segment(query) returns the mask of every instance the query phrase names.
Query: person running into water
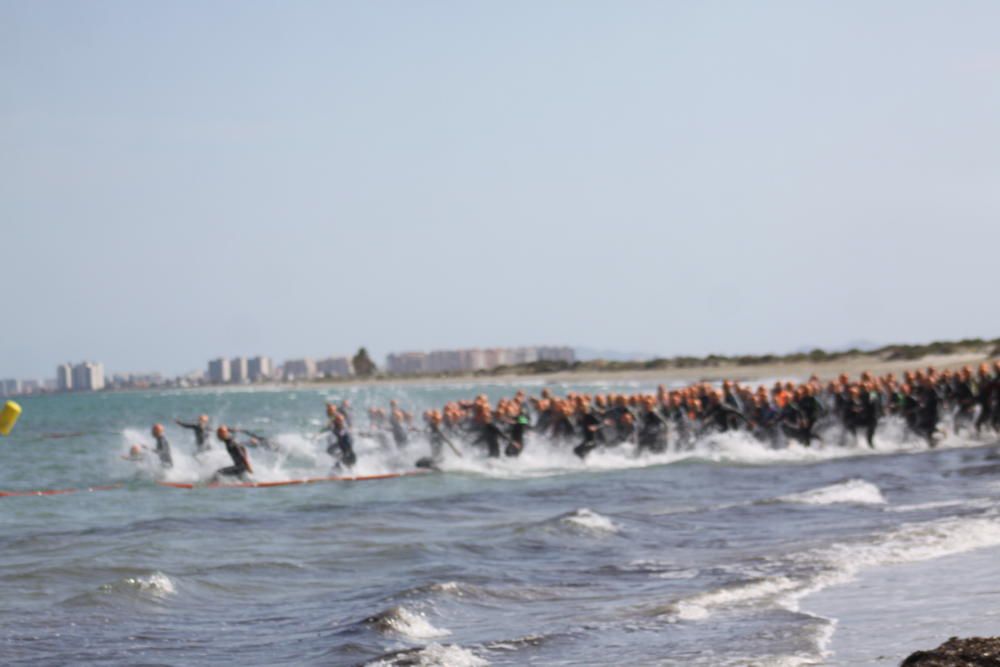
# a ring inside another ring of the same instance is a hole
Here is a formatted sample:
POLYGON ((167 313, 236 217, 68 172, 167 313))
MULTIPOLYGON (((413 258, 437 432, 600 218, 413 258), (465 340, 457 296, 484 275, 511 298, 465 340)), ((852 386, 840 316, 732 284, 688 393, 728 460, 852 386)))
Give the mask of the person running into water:
POLYGON ((217 470, 213 476, 213 480, 217 481, 222 477, 234 477, 240 479, 246 478, 248 474, 253 474, 253 469, 245 447, 235 441, 235 437, 225 425, 220 425, 216 432, 216 436, 224 445, 234 465, 217 470))
POLYGON ((330 438, 326 451, 336 459, 334 466, 335 471, 344 468, 352 468, 357 460, 353 447, 353 438, 347 425, 345 416, 338 413, 333 417, 330 438))
POLYGON ((189 423, 175 420, 176 424, 184 428, 189 429, 194 431, 196 446, 195 456, 212 448, 209 440, 210 426, 208 415, 203 414, 198 417, 197 422, 189 423))
POLYGON ((479 426, 479 436, 475 439, 474 444, 482 443, 486 445, 489 458, 499 458, 501 454, 500 441, 502 439, 508 441, 510 440, 501 430, 494 421, 492 413, 487 405, 485 408, 480 409, 478 420, 479 426))
POLYGON ((154 451, 159 458, 161 466, 166 469, 172 468, 173 464, 171 450, 169 443, 165 436, 165 431, 162 424, 157 423, 152 426, 151 433, 154 438, 156 443, 154 451))
POLYGON ((170 446, 164 434, 164 429, 162 424, 154 424, 151 428, 151 433, 155 442, 155 448, 151 449, 147 446, 140 444, 135 444, 130 447, 129 454, 121 457, 122 459, 139 463, 146 461, 149 453, 153 453, 157 455, 160 463, 163 468, 171 468, 173 464, 171 453, 170 446))
POLYGON ((526 432, 530 427, 530 421, 522 406, 513 403, 510 409, 511 421, 509 432, 509 441, 505 448, 505 454, 509 457, 517 457, 523 452, 525 443, 526 432))
POLYGON ((397 401, 391 399, 390 404, 390 412, 389 416, 391 432, 397 448, 400 449, 405 448, 408 444, 409 440, 407 424, 407 414, 398 407, 397 401))
POLYGON ((578 409, 581 414, 578 423, 584 439, 581 443, 574 448, 574 453, 581 459, 585 459, 588 454, 599 446, 599 430, 602 424, 601 419, 595 415, 591 409, 589 404, 581 400, 578 404, 578 409))

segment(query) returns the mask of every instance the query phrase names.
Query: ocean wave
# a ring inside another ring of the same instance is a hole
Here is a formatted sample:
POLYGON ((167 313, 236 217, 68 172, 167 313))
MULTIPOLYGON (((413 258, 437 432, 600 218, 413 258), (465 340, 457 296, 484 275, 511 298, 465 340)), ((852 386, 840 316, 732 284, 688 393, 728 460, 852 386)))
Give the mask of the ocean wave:
POLYGON ((800 587, 801 583, 784 576, 776 576, 742 583, 697 594, 655 610, 658 615, 665 615, 670 622, 700 620, 707 618, 717 609, 733 607, 748 604, 756 605, 763 600, 771 599, 800 587))
POLYGON ((620 528, 611 519, 588 508, 581 508, 558 518, 560 524, 577 532, 583 532, 593 534, 616 534, 620 532, 620 528))
POLYGON ((176 588, 173 581, 165 574, 161 572, 156 572, 144 577, 128 577, 113 583, 100 586, 101 592, 113 594, 124 592, 131 592, 154 598, 160 599, 176 594, 176 588))
POLYGON ((989 498, 977 498, 973 499, 962 499, 956 500, 934 501, 923 503, 910 504, 883 508, 888 512, 903 513, 947 508, 951 507, 986 508, 992 507, 996 504, 996 500, 989 498))
POLYGON ((802 492, 779 497, 778 501, 814 505, 824 505, 845 503, 850 504, 879 505, 886 504, 886 500, 878 486, 860 479, 853 479, 846 481, 802 492))
POLYGON ((419 640, 441 638, 451 634, 450 630, 437 628, 428 621, 425 615, 411 610, 403 606, 396 606, 368 618, 365 622, 382 632, 389 632, 402 635, 408 638, 419 640))
POLYGON ((907 524, 866 541, 842 542, 791 554, 772 563, 773 569, 784 573, 738 582, 649 609, 649 613, 665 617, 671 622, 704 620, 717 611, 742 607, 762 607, 775 606, 798 612, 799 601, 805 596, 831 586, 847 582, 863 570, 883 566, 928 560, 961 553, 981 548, 1000 545, 1000 521, 987 517, 949 518, 927 522, 907 524))
POLYGON ((422 648, 399 651, 366 664, 370 667, 483 667, 491 663, 469 650, 457 645, 444 645, 432 643, 422 648))

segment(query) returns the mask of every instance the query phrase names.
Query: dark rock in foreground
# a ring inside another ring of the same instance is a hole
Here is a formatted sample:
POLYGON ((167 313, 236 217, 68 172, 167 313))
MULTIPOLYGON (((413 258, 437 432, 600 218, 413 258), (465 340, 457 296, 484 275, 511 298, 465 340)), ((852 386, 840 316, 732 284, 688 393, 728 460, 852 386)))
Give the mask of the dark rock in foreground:
POLYGON ((927 651, 915 651, 902 662, 900 667, 1000 667, 1000 637, 983 638, 977 637, 962 639, 953 637, 935 649, 927 651))

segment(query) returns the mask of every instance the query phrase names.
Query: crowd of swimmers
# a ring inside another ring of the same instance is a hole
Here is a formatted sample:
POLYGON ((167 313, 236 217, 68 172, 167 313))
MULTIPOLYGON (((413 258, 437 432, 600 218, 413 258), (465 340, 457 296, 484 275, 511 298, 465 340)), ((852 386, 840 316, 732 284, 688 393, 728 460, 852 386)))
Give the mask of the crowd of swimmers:
MULTIPOLYGON (((865 372, 852 381, 846 374, 824 384, 815 376, 803 383, 779 381, 770 386, 752 387, 725 379, 720 385, 700 383, 673 390, 660 385, 655 393, 597 394, 570 392, 560 397, 545 389, 531 398, 522 391, 493 403, 483 394, 467 401, 453 401, 422 413, 422 425, 394 399, 387 408, 369 407, 367 427, 356 435, 374 439, 381 447, 407 451, 414 435, 421 434, 430 444, 430 454, 416 460, 417 467, 436 468, 445 457, 445 445, 460 458, 464 448, 480 449, 488 458, 517 457, 524 451, 528 432, 570 449, 583 460, 596 449, 632 445, 637 455, 690 450, 699 439, 720 432, 743 432, 769 446, 782 447, 792 442, 808 447, 818 441, 844 446, 860 437, 873 449, 878 423, 887 418, 897 419, 909 437, 920 438, 933 448, 943 434, 946 417, 954 432, 1000 432, 1000 363, 955 371, 927 369, 878 376, 865 372)), ((326 449, 338 471, 352 468, 358 459, 354 449, 355 417, 349 400, 326 403, 326 426, 315 436, 326 438, 326 449)), ((258 434, 221 425, 214 432, 232 459, 232 465, 218 470, 214 477, 245 477, 253 472, 246 447, 277 448, 277 444, 258 434), (241 443, 235 439, 240 433, 249 437, 241 443)), ((175 422, 193 432, 197 454, 210 449, 212 431, 207 414, 192 422, 175 422)), ((152 427, 156 454, 164 467, 172 466, 170 447, 161 424, 152 427)))

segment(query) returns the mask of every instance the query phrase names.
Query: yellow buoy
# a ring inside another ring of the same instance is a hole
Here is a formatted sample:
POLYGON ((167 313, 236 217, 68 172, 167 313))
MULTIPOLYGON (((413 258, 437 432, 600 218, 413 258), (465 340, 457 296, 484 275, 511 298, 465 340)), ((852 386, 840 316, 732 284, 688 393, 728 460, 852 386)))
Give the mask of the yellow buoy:
POLYGON ((21 412, 21 407, 13 401, 7 401, 0 413, 0 435, 6 436, 10 434, 21 412))

